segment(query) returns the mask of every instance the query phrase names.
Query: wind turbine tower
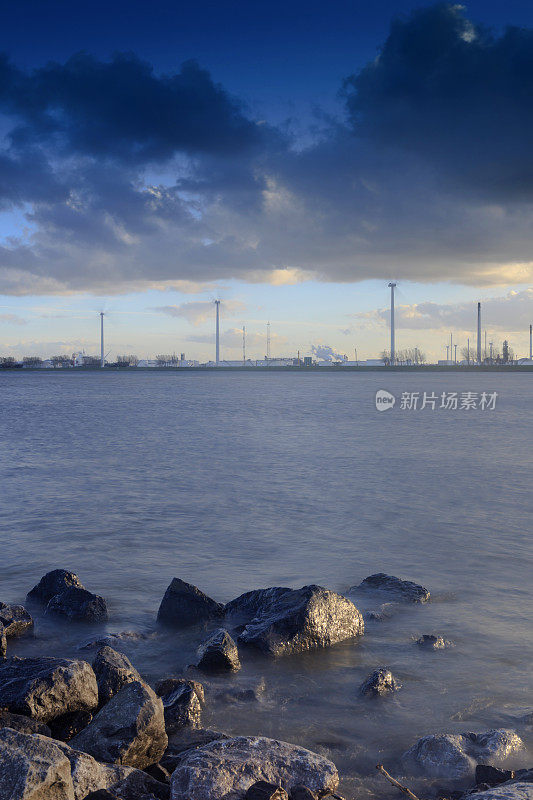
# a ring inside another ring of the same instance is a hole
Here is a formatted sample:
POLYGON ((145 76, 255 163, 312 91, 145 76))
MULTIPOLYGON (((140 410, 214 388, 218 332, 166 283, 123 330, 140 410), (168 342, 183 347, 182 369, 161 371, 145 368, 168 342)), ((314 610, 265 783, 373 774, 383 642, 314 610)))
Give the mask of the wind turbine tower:
POLYGON ((478 302, 478 306, 477 329, 477 361, 480 365, 482 361, 481 346, 481 304, 482 303, 478 302))
POLYGON ((220 350, 219 327, 219 312, 220 300, 216 300, 214 301, 216 308, 216 345, 215 362, 218 366, 220 359, 220 350))
POLYGON ((529 330, 529 357, 530 361, 533 360, 533 325, 531 324, 530 323, 529 330))
POLYGON ((266 351, 267 360, 270 360, 271 356, 271 338, 270 327, 270 323, 268 320, 267 325, 267 343, 266 347, 267 353, 266 351))
POLYGON ((100 365, 103 369, 105 365, 104 344, 104 312, 100 312, 100 332, 101 344, 100 365))
POLYGON ((390 354, 390 361, 391 365, 395 365, 395 314, 394 295, 394 291, 397 284, 394 282, 390 282, 388 285, 391 290, 390 320, 391 331, 390 354))
POLYGON ((243 337, 243 364, 245 367, 246 363, 246 330, 244 325, 242 329, 243 337))

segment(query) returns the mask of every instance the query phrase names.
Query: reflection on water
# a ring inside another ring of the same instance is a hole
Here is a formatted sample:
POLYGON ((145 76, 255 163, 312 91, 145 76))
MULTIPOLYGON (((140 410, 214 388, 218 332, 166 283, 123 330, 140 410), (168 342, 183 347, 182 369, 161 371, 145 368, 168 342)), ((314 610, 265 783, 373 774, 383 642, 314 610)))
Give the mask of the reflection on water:
MULTIPOLYGON (((531 706, 531 409, 533 385, 529 374, 320 374, 32 373, 0 374, 2 512, 0 522, 3 562, 1 601, 20 602, 42 574, 56 566, 74 570, 90 589, 107 597, 111 620, 104 630, 155 630, 155 614, 163 592, 175 574, 223 602, 253 587, 318 583, 343 592, 372 572, 384 571, 424 583, 433 593, 430 605, 398 608, 389 620, 368 623, 364 639, 325 651, 271 662, 244 652, 242 672, 212 684, 204 724, 237 733, 259 733, 300 743, 331 757, 344 775, 344 793, 387 798, 388 787, 374 772, 377 761, 399 773, 398 756, 420 736, 437 731, 457 732, 503 726, 514 727, 531 744, 532 729, 516 722, 531 706), (499 391, 498 407, 493 412, 375 412, 374 395, 379 387, 392 391, 499 391), (375 702, 358 697, 358 685, 378 666, 388 666, 404 686, 396 696, 375 702), (258 703, 230 703, 216 699, 217 684, 255 687, 263 677, 267 686, 258 703), (413 640, 425 633, 439 633, 456 644, 453 649, 432 653, 417 648, 413 640)), ((125 644, 123 649, 150 680, 187 667, 206 631, 158 632, 153 638, 125 644)), ((59 624, 37 613, 36 638, 12 645, 11 653, 45 652, 93 657, 78 646, 95 635, 94 630, 59 624)), ((358 608, 377 607, 377 598, 353 596, 358 608)), ((530 752, 512 760, 515 765, 532 761, 530 752)))

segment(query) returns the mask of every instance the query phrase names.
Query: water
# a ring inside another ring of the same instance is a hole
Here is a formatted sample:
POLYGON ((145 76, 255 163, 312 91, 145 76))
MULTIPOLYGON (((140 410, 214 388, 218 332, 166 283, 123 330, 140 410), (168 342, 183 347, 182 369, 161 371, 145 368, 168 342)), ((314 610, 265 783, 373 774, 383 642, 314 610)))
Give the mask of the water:
MULTIPOLYGON (((107 598, 111 613, 107 631, 155 630, 155 611, 173 575, 195 584, 222 602, 251 588, 318 583, 343 592, 373 572, 384 571, 423 583, 432 591, 432 604, 405 608, 386 621, 370 623, 361 642, 272 662, 243 652, 243 670, 220 685, 253 686, 263 677, 267 687, 261 703, 222 704, 211 692, 203 723, 232 733, 263 734, 302 744, 333 758, 343 777, 341 789, 348 796, 382 798, 398 796, 373 769, 378 761, 400 775, 399 755, 423 734, 514 726, 531 748, 532 730, 518 721, 531 707, 531 580, 532 572, 531 421, 533 382, 531 374, 480 373, 274 373, 0 372, 2 600, 19 603, 44 572, 60 566, 77 572, 87 587, 107 598), (494 411, 375 411, 374 394, 379 387, 393 391, 498 391, 498 403, 494 411), (396 696, 376 703, 358 698, 357 688, 373 668, 388 665, 404 686, 396 696), (434 631, 456 642, 454 649, 435 653, 420 652, 412 639, 434 631)), ((123 648, 149 681, 184 670, 205 632, 163 633, 123 648)), ((79 644, 94 635, 93 629, 58 623, 37 613, 36 638, 13 643, 10 654, 48 653, 80 657, 79 644)), ((514 765, 533 763, 531 749, 511 760, 514 765)), ((360 609, 377 606, 374 598, 353 597, 360 609)), ((409 785, 429 794, 435 789, 408 776, 409 785)))

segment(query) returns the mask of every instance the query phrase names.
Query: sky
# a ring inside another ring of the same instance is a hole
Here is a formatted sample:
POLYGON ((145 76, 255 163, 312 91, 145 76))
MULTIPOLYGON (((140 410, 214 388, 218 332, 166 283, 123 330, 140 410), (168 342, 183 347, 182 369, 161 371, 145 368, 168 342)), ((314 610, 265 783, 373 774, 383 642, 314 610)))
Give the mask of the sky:
POLYGON ((475 336, 477 300, 483 303, 483 327, 497 348, 506 337, 518 355, 527 355, 533 303, 533 6, 523 0, 477 0, 466 5, 402 2, 228 2, 38 2, 21 1, 4 9, 0 45, 0 357, 98 351, 99 311, 105 311, 108 358, 132 352, 142 358, 175 352, 204 361, 214 356, 214 299, 221 299, 222 358, 235 359, 242 355, 242 326, 247 326, 247 355, 261 359, 266 353, 266 326, 271 323, 271 354, 375 357, 389 345, 388 281, 397 281, 397 348, 419 347, 431 361, 445 357, 450 331, 461 349, 475 336))

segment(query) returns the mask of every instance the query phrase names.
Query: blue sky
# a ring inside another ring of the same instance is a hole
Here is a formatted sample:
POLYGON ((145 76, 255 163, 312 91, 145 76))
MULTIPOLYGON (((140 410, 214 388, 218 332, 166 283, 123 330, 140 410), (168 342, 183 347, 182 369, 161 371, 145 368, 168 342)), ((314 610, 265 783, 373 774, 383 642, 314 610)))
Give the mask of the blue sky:
POLYGON ((472 2, 465 7, 398 2, 268 3, 110 3, 18 3, 5 12, 0 49, 6 54, 0 68, 0 315, 0 354, 24 355, 97 350, 98 311, 106 310, 109 355, 134 351, 141 357, 175 351, 205 360, 213 354, 211 300, 222 298, 223 356, 236 358, 241 351, 239 329, 247 325, 250 355, 264 356, 266 321, 272 321, 272 354, 306 353, 323 344, 342 354, 373 357, 387 346, 388 280, 398 280, 399 347, 419 346, 432 358, 442 357, 449 327, 462 346, 475 327, 475 301, 483 299, 488 336, 498 343, 507 336, 518 353, 527 354, 527 327, 533 316, 532 226, 533 168, 529 152, 533 123, 530 89, 533 85, 533 6, 516 2, 472 2))

